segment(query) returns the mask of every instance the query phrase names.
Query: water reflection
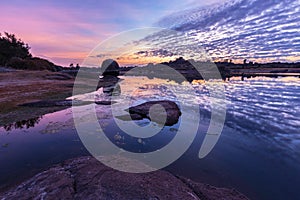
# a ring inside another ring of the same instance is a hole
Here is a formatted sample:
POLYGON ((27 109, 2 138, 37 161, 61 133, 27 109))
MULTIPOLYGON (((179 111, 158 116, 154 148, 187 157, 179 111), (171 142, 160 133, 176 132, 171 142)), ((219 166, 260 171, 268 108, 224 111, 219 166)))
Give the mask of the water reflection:
POLYGON ((107 95, 108 96, 119 96, 121 93, 121 88, 119 84, 118 83, 121 79, 117 77, 111 76, 104 76, 104 77, 99 79, 98 86, 98 88, 103 88, 103 93, 107 95))
MULTIPOLYGON (((299 161, 300 145, 299 119, 300 113, 300 80, 283 78, 273 79, 267 78, 247 79, 243 82, 232 78, 230 82, 219 82, 215 84, 225 84, 228 109, 225 127, 220 140, 212 152, 207 158, 199 160, 197 155, 209 122, 211 106, 210 102, 218 99, 211 99, 205 81, 193 81, 192 85, 196 94, 188 94, 182 89, 182 85, 190 83, 184 82, 180 87, 176 82, 156 78, 150 79, 143 77, 118 77, 109 79, 116 81, 102 86, 104 92, 98 91, 92 94, 85 94, 72 97, 79 100, 92 101, 103 101, 111 98, 111 87, 116 88, 120 78, 127 80, 120 83, 122 90, 122 96, 130 97, 134 106, 150 101, 165 100, 176 102, 175 90, 184 100, 182 104, 189 105, 196 104, 200 106, 201 121, 195 142, 182 158, 168 168, 171 172, 215 185, 233 187, 256 199, 284 199, 288 192, 292 200, 299 198, 300 165, 299 161)), ((41 167, 47 167, 51 164, 60 162, 68 158, 85 154, 86 152, 74 128, 71 109, 45 115, 43 119, 37 118, 17 122, 0 129, 0 139, 2 147, 7 147, 8 143, 10 148, 0 148, 0 161, 1 165, 0 186, 7 183, 8 176, 17 177, 28 172, 28 165, 31 169, 41 167), (29 134, 13 134, 24 132, 20 128, 28 128, 29 134), (41 134, 43 133, 61 133, 59 134, 41 134), (5 134, 9 129, 11 134, 5 134)), ((164 127, 163 133, 151 138, 143 139, 130 137, 118 130, 111 119, 111 115, 107 109, 111 106, 95 105, 99 122, 110 140, 123 149, 134 152, 149 152, 159 149, 171 141, 176 134, 178 124, 170 127, 164 127)), ((122 97, 118 97, 115 104, 121 115, 125 114, 122 97)), ((89 120, 85 116, 85 112, 91 112, 83 106, 82 121, 89 120)), ((149 121, 144 119, 136 123, 141 126, 147 125, 149 121)), ((195 113, 191 109, 189 117, 192 124, 195 113)))
POLYGON ((38 116, 40 117, 30 118, 32 119, 23 120, 16 122, 13 123, 8 125, 3 126, 3 127, 6 131, 10 131, 14 129, 26 129, 24 128, 28 129, 35 126, 35 125, 39 123, 42 117, 43 116, 38 116))
POLYGON ((108 59, 102 62, 101 69, 105 70, 104 71, 102 74, 103 77, 100 78, 98 83, 97 90, 100 88, 103 88, 103 93, 107 95, 108 96, 119 96, 121 93, 121 89, 119 84, 118 83, 120 80, 120 78, 118 78, 119 74, 119 66, 117 62, 111 59, 108 59))

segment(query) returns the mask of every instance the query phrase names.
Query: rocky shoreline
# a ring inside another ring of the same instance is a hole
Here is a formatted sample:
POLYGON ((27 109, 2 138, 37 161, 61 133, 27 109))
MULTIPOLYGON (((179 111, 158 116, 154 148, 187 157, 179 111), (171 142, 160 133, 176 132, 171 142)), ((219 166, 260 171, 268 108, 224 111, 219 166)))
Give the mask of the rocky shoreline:
POLYGON ((54 166, 38 174, 24 182, 0 194, 0 199, 16 199, 20 200, 31 199, 101 199, 105 200, 118 199, 150 199, 154 200, 163 199, 178 199, 193 200, 197 199, 206 200, 228 199, 233 200, 246 200, 248 198, 234 189, 220 188, 214 187, 210 185, 196 182, 182 177, 175 176, 168 172, 161 170, 149 173, 141 174, 124 173, 110 168, 102 164, 93 157, 87 156, 69 160, 54 166))

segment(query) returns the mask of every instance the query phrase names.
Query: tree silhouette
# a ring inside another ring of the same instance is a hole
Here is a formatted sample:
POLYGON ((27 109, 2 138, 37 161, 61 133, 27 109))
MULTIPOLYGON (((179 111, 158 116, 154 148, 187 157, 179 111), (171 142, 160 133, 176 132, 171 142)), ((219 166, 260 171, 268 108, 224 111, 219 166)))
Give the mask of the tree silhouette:
POLYGON ((5 31, 3 36, 0 32, 0 65, 5 65, 11 58, 15 57, 24 59, 25 58, 31 58, 32 56, 29 51, 30 49, 30 47, 20 39, 17 39, 15 35, 6 32, 5 31))

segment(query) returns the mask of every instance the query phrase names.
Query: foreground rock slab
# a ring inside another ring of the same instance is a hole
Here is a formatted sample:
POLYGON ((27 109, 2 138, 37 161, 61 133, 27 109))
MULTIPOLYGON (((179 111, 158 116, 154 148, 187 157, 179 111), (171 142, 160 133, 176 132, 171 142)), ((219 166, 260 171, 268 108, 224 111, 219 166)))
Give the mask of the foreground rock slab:
POLYGON ((205 184, 197 183, 185 178, 179 178, 165 171, 159 171, 143 174, 136 174, 120 172, 107 167, 92 157, 83 157, 67 161, 38 174, 30 179, 19 185, 0 195, 0 199, 16 199, 20 200, 27 199, 82 199, 86 200, 93 199, 98 199, 109 200, 114 199, 118 200, 127 199, 145 199, 149 200, 168 199, 176 199, 193 200, 197 199, 214 200, 220 199, 237 200, 243 200, 248 198, 233 189, 218 188, 205 184))

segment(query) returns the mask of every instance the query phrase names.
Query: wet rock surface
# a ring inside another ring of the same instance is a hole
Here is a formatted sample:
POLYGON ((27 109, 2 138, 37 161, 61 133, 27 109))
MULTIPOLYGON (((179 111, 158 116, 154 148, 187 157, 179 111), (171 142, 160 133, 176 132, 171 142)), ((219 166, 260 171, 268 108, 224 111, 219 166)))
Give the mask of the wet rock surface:
POLYGON ((215 200, 223 199, 238 200, 247 199, 245 196, 233 189, 217 188, 206 184, 198 183, 185 178, 177 177, 165 171, 161 170, 149 173, 141 174, 126 173, 117 171, 107 167, 92 157, 82 157, 75 159, 69 160, 59 165, 54 166, 46 171, 40 173, 28 180, 4 193, 0 194, 0 199, 16 199, 20 200, 27 199, 99 199, 107 200, 116 199, 181 199, 187 200, 192 199, 198 199, 215 200))

